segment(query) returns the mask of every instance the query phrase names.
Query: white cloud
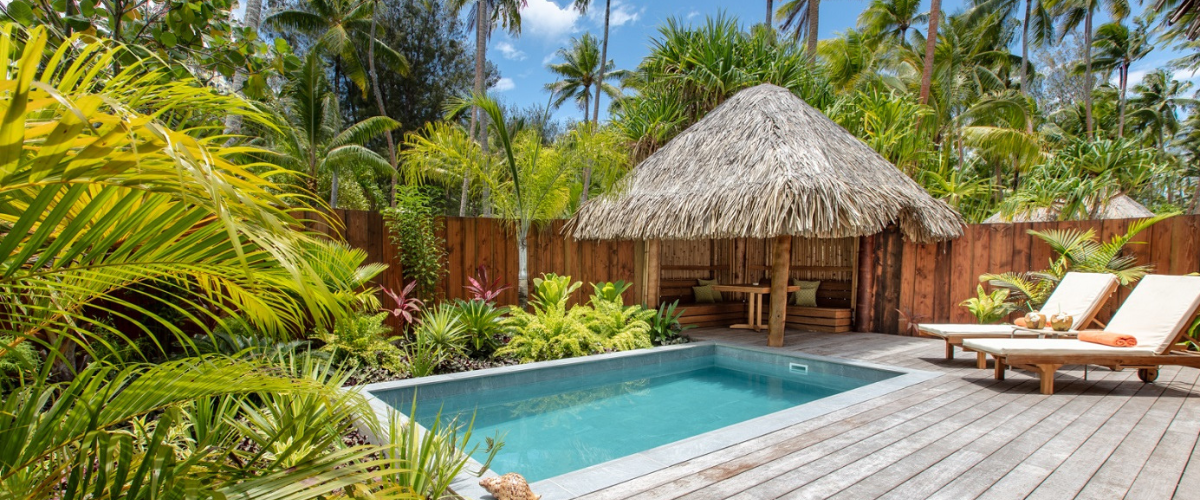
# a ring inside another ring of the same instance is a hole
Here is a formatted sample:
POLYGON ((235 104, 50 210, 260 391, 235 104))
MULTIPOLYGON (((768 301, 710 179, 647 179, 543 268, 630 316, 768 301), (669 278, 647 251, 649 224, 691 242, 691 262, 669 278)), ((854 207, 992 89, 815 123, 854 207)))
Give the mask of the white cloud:
POLYGON ((522 35, 533 35, 549 39, 558 39, 574 30, 575 24, 580 14, 569 5, 561 8, 556 2, 549 0, 528 0, 527 6, 521 11, 522 21, 522 35))
POLYGON ((502 56, 506 59, 518 61, 526 59, 526 53, 518 49, 511 43, 507 41, 501 41, 494 46, 499 52, 500 50, 502 56))
POLYGON ((696 11, 690 11, 686 16, 686 20, 690 20, 700 15, 700 12, 696 11))
POLYGON ((512 78, 502 77, 490 89, 499 92, 505 92, 511 90, 515 88, 515 83, 512 78))
POLYGON ((645 7, 636 10, 623 2, 613 2, 610 17, 610 26, 615 27, 621 26, 631 22, 636 22, 645 11, 645 7))
POLYGON ((543 59, 542 62, 542 66, 546 66, 555 60, 557 56, 557 51, 548 53, 543 59))

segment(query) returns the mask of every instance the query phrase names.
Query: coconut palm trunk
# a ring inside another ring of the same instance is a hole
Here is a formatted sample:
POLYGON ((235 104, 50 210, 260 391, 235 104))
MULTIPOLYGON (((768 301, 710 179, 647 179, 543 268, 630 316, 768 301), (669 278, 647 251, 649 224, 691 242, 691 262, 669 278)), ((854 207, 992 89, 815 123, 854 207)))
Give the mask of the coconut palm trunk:
MULTIPOLYGON (((243 20, 243 25, 252 31, 257 32, 261 24, 262 0, 247 0, 246 9, 243 20)), ((226 116, 224 124, 224 133, 227 135, 235 135, 241 133, 242 123, 242 116, 239 114, 230 114, 226 116)), ((243 68, 239 68, 234 75, 232 85, 232 92, 239 93, 247 80, 248 76, 243 68)))
MULTIPOLYGON (((596 86, 596 93, 594 101, 593 120, 594 125, 598 128, 600 104, 605 78, 605 71, 607 63, 607 49, 610 26, 611 0, 605 0, 605 4, 604 31, 601 46, 601 55, 598 73, 598 82, 596 86)), ((586 202, 589 196, 592 166, 591 160, 589 160, 583 170, 582 187, 580 197, 580 205, 586 202)), ((588 105, 585 101, 585 121, 586 123, 588 105)))
POLYGON ((1085 92, 1084 96, 1086 133, 1089 141, 1094 138, 1093 125, 1093 110, 1092 105, 1093 77, 1092 66, 1093 10, 1089 8, 1085 15, 1085 46, 1086 48, 1084 56, 1085 60, 1085 92))
MULTIPOLYGON (((375 43, 378 17, 379 1, 376 0, 372 17, 370 34, 371 38, 368 49, 368 69, 379 116, 387 116, 377 73, 375 57, 375 43)), ((391 206, 395 207, 395 198, 398 179, 397 156, 392 131, 389 130, 384 134, 389 154, 388 159, 392 170, 391 175, 391 183, 389 199, 391 206)))
MULTIPOLYGON (((1026 0, 1025 5, 1024 21, 1022 27, 1022 55, 1020 75, 1020 82, 1022 95, 1029 97, 1028 66, 1028 47, 1029 27, 1031 15, 1032 0, 1026 0)), ((1032 135, 1033 129, 1033 120, 1027 120, 1026 132, 1032 135)))
MULTIPOLYGON (((476 45, 474 87, 474 93, 482 96, 484 92, 486 47, 487 43, 487 0, 477 0, 475 8, 476 17, 475 22, 476 45)), ((468 215, 470 181, 468 173, 464 172, 461 190, 459 217, 464 217, 468 215)), ((482 135, 485 140, 481 140, 481 145, 486 149, 486 127, 479 126, 479 109, 472 109, 469 130, 470 137, 475 137, 477 130, 483 130, 482 135)))
POLYGON ((768 30, 773 30, 773 0, 767 0, 766 5, 766 12, 765 23, 768 30))
POLYGON ((932 80, 933 65, 935 54, 938 23, 940 15, 941 0, 931 0, 929 19, 929 27, 927 35, 925 54, 919 98, 920 104, 927 104, 930 96, 932 80))
POLYGON ((1118 68, 1120 91, 1119 99, 1118 128, 1118 138, 1123 138, 1123 132, 1125 121, 1127 97, 1127 89, 1129 64, 1123 64, 1118 68))
POLYGON ((809 0, 807 5, 808 9, 808 20, 809 24, 807 30, 807 51, 811 60, 815 61, 817 54, 818 28, 819 26, 819 12, 820 0, 809 0))

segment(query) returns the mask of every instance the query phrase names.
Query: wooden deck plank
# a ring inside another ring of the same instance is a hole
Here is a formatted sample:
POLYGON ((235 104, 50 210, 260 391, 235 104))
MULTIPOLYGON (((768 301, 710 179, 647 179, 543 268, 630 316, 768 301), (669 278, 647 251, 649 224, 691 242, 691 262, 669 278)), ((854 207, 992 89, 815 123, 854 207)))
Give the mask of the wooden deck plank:
MULTIPOLYGON (((1200 371, 1188 368, 1164 367, 1157 384, 1141 384, 1133 370, 1092 369, 1085 381, 1082 367, 1072 366, 1060 370, 1056 395, 1040 396, 1035 376, 1014 369, 1006 381, 996 382, 989 371, 976 370, 972 359, 944 361, 939 340, 864 333, 826 334, 787 330, 785 350, 940 372, 944 376, 839 410, 582 497, 591 500, 625 499, 810 498, 1119 498, 1167 498, 1176 493, 1181 499, 1200 490, 1200 455, 1196 447, 1200 431, 1200 394, 1194 390, 1200 371)), ((694 340, 715 340, 745 346, 766 346, 766 334, 717 328, 688 331, 694 340)))

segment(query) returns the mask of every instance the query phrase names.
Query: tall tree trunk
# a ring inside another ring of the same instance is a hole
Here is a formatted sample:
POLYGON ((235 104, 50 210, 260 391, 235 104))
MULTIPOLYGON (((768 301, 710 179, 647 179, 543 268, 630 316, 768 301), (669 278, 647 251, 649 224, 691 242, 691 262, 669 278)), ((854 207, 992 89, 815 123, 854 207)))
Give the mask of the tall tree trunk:
MULTIPOLYGON (((476 45, 474 85, 474 92, 479 95, 484 94, 485 64, 488 23, 486 13, 488 2, 484 0, 477 0, 475 7, 476 18, 475 23, 476 45)), ((464 177, 462 181, 459 216, 464 217, 468 215, 469 199, 469 173, 464 172, 464 177)), ((478 122, 480 118, 478 107, 472 109, 469 132, 471 137, 476 137, 477 127, 484 129, 483 136, 486 137, 486 127, 479 126, 478 122)), ((481 142, 481 147, 486 148, 486 140, 481 142)))
POLYGON ((528 264, 527 254, 528 248, 527 240, 529 228, 527 223, 522 221, 520 224, 517 237, 518 251, 518 285, 517 289, 518 297, 518 306, 523 309, 527 306, 528 302, 529 287, 528 264))
POLYGON ((923 68, 919 100, 920 104, 927 104, 930 96, 934 58, 935 54, 938 22, 940 15, 941 0, 931 0, 931 4, 929 16, 929 29, 928 29, 924 63, 923 68))
MULTIPOLYGON (((602 42, 600 65, 598 72, 598 78, 596 86, 596 94, 594 102, 593 121, 594 126, 598 130, 600 104, 605 78, 605 72, 607 64, 607 49, 610 25, 611 4, 611 0, 605 0, 605 13, 604 30, 602 42)), ((581 191, 579 203, 581 207, 588 199, 590 188, 592 162, 589 160, 583 170, 583 183, 581 191)), ((586 115, 587 103, 585 99, 585 123, 586 121, 586 115)))
POLYGON ((1123 138, 1123 130, 1125 121, 1127 84, 1129 65, 1123 65, 1118 68, 1120 89, 1119 104, 1118 134, 1118 138, 1123 138))
POLYGON ((768 30, 773 31, 773 0, 767 0, 766 5, 766 11, 765 24, 768 30))
MULTIPOLYGON (((370 34, 371 38, 368 49, 368 69, 379 116, 387 116, 378 77, 374 55, 376 35, 378 10, 380 5, 378 0, 376 0, 373 8, 370 34)), ((389 198, 391 207, 395 207, 395 201, 398 178, 398 166, 396 150, 392 132, 390 130, 385 133, 385 137, 389 155, 389 163, 391 167, 391 190, 389 198)))
MULTIPOLYGON (((247 0, 246 9, 243 20, 243 25, 252 31, 257 32, 260 26, 261 22, 262 0, 247 0)), ((236 135, 241 133, 242 123, 242 116, 239 114, 230 114, 226 116, 224 123, 224 135, 236 135)), ((248 78, 244 68, 238 68, 235 73, 232 84, 232 91, 236 93, 241 93, 243 87, 248 78)), ((68 5, 73 4, 73 2, 68 2, 68 5)))
POLYGON ((810 59, 815 61, 817 54, 818 29, 819 25, 819 10, 820 0, 808 0, 808 20, 809 22, 807 30, 807 52, 810 59))
MULTIPOLYGON (((1021 92, 1023 96, 1028 97, 1029 93, 1028 68, 1029 65, 1028 46, 1029 27, 1031 14, 1032 0, 1026 0, 1025 7, 1024 22, 1022 26, 1023 31, 1022 36, 1022 55, 1020 77, 1021 92)), ((1033 133, 1033 120, 1029 117, 1026 118, 1026 131, 1029 135, 1033 133)))
POLYGON ((338 204, 339 177, 336 168, 331 172, 331 183, 330 206, 331 209, 336 209, 338 206, 338 204))
POLYGON ((1086 134, 1089 141, 1094 138, 1093 125, 1092 98, 1093 91, 1092 56, 1092 24, 1093 14, 1090 8, 1085 15, 1085 83, 1085 91, 1084 100, 1085 108, 1086 134))

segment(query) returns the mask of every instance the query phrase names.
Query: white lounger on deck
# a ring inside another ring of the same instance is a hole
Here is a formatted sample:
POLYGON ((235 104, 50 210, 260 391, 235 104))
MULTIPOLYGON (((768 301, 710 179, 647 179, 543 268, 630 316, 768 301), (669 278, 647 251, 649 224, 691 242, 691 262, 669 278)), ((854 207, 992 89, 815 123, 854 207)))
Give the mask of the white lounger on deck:
POLYGON ((996 362, 996 379, 1003 380, 1007 366, 1026 368, 1039 374, 1042 394, 1052 394, 1055 370, 1066 364, 1092 364, 1114 368, 1139 368, 1139 378, 1148 383, 1157 379, 1158 366, 1169 365, 1200 367, 1200 354, 1177 346, 1188 336, 1188 331, 1200 307, 1200 276, 1174 276, 1152 275, 1143 278, 1115 314, 1103 331, 1131 335, 1137 339, 1136 347, 1114 347, 1071 339, 969 339, 962 342, 965 348, 992 355, 996 362))
MULTIPOLYGON (((1065 275, 1041 309, 1048 315, 1063 312, 1074 317, 1072 330, 1085 329, 1094 319, 1099 310, 1115 290, 1118 284, 1116 277, 1110 274, 1069 272, 1065 275)), ((1036 337, 1039 333, 1027 330, 1019 330, 1013 325, 943 324, 919 324, 918 328, 922 336, 942 338, 946 344, 946 359, 954 359, 954 346, 962 346, 964 340, 986 338, 1036 337)), ((980 368, 986 368, 986 356, 980 353, 978 360, 980 368)))

